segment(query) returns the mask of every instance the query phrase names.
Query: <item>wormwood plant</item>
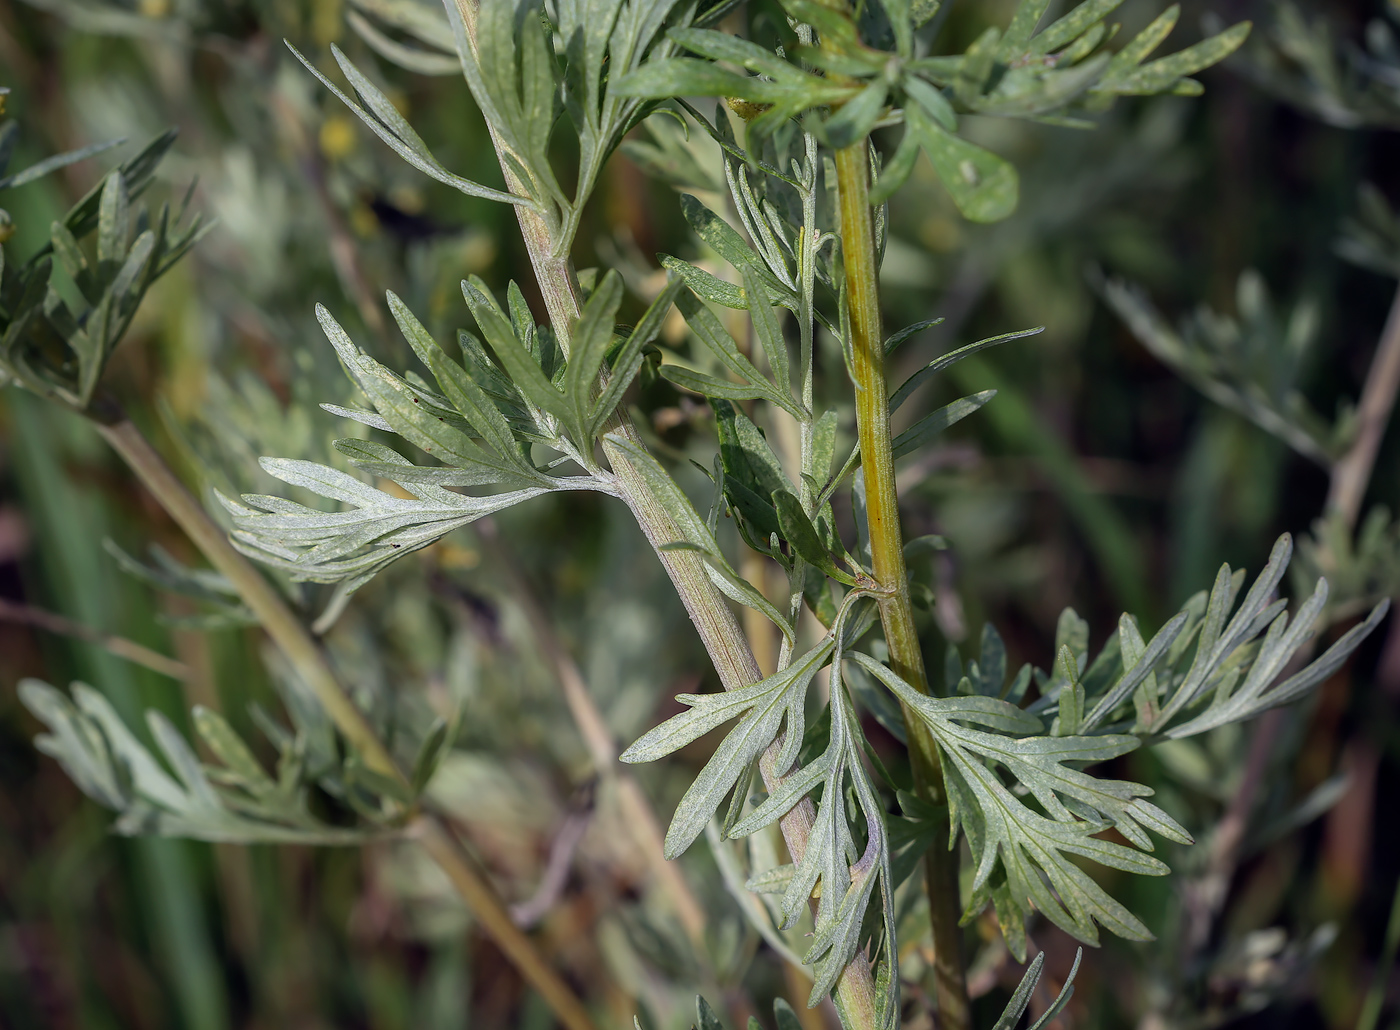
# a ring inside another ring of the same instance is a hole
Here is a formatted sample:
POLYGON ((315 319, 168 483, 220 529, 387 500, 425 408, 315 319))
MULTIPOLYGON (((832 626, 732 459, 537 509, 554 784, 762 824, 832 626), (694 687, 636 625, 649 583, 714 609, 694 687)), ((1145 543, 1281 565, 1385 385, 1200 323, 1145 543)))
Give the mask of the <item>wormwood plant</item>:
MULTIPOLYGON (((939 541, 903 539, 894 465, 994 398, 989 390, 904 418, 925 382, 971 354, 1039 331, 1011 332, 949 351, 891 391, 884 361, 928 321, 885 334, 878 295, 886 201, 926 159, 965 218, 986 223, 1016 208, 1017 170, 961 133, 967 114, 1085 128, 1118 97, 1202 91, 1192 75, 1232 53, 1250 30, 1244 23, 1164 58, 1150 59, 1178 20, 1173 6, 1115 49, 1114 0, 1088 0, 1052 20, 1048 0, 1024 0, 1005 30, 989 29, 961 54, 937 54, 946 8, 933 2, 786 0, 750 39, 733 33, 737 4, 636 0, 448 0, 442 21, 411 5, 360 5, 422 46, 398 42, 358 13, 357 31, 389 59, 434 73, 455 56, 499 154, 504 189, 464 179, 444 166, 371 78, 332 48, 345 89, 305 57, 306 67, 414 168, 466 194, 515 206, 549 321, 538 325, 516 283, 500 299, 478 278, 461 284, 475 330, 459 330, 452 354, 393 293, 387 308, 423 370, 393 371, 361 348, 323 306, 316 317, 368 407, 324 406, 380 434, 335 444, 354 473, 304 460, 263 458, 268 474, 340 506, 330 511, 263 494, 220 499, 233 530, 226 538, 127 420, 94 399, 99 369, 125 324, 136 271, 159 271, 191 238, 139 235, 126 258, 128 169, 105 180, 97 221, 76 219, 56 250, 89 277, 79 238, 96 230, 101 301, 74 317, 40 281, 8 325, 0 371, 87 414, 217 567, 216 590, 239 597, 287 657, 289 725, 261 719, 280 757, 273 776, 218 715, 197 710, 194 727, 220 765, 206 767, 167 721, 151 719, 161 764, 93 689, 75 685, 72 697, 31 680, 22 696, 51 732, 39 742, 91 797, 119 812, 118 829, 231 841, 346 843, 384 835, 411 835, 441 864, 484 925, 570 1028, 591 1026, 589 1013, 504 914, 483 875, 421 798, 463 715, 395 740, 349 699, 301 619, 245 556, 287 579, 337 585, 315 628, 330 625, 361 586, 391 563, 488 514, 551 493, 582 490, 618 499, 632 512, 683 601, 725 689, 680 697, 687 710, 648 732, 621 755, 630 763, 659 760, 721 726, 734 724, 678 805, 665 838, 666 855, 779 824, 791 862, 750 870, 749 887, 775 897, 768 938, 810 916, 811 1005, 831 994, 847 1028, 895 1027, 900 1019, 901 912, 927 905, 939 1019, 950 1030, 971 1026, 959 927, 991 906, 1011 954, 1027 959, 1026 925, 1034 911, 1089 945, 1102 929, 1140 941, 1152 931, 1095 881, 1083 862, 1146 875, 1165 875, 1153 838, 1190 843, 1188 830, 1149 800, 1150 788, 1088 771, 1140 747, 1202 733, 1296 700, 1334 672, 1385 614, 1384 601, 1309 664, 1297 660, 1328 600, 1325 580, 1292 612, 1276 594, 1293 550, 1285 535, 1254 582, 1230 566, 1151 635, 1127 613, 1096 655, 1085 622, 1067 609, 1045 667, 1010 672, 999 634, 987 626, 975 662, 950 654, 941 685, 928 677, 915 621, 907 562, 939 541), (619 325, 627 294, 621 269, 580 277, 571 260, 583 215, 607 158, 624 143, 642 161, 686 173, 667 120, 715 141, 732 211, 716 212, 688 193, 678 202, 697 239, 727 267, 657 255, 667 278, 631 326, 619 325), (626 410, 628 390, 655 374, 708 402, 718 447, 699 472, 668 471, 626 410), (775 672, 763 674, 730 603, 758 611, 781 637, 775 672), (882 762, 861 725, 868 714, 907 748, 907 762, 882 762), (741 572, 743 548, 763 557, 786 583, 778 597, 741 572), (656 344, 674 308, 689 328, 684 354, 656 344), (577 174, 567 186, 551 161, 565 135, 577 150, 577 174), (314 789, 339 805, 333 820, 307 801, 314 789), (900 134, 885 158, 886 129, 900 134)), ((1037 957, 997 1026, 1009 1029, 1024 1012, 1044 961, 1037 957)))

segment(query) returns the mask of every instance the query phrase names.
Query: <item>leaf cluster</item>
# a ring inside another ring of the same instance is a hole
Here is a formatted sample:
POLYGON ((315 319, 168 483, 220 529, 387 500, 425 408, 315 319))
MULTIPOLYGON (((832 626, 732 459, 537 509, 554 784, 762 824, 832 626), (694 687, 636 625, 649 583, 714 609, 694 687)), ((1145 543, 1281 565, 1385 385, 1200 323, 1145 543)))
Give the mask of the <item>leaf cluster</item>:
MULTIPOLYGON (((124 335, 149 287, 188 251, 209 228, 197 214, 184 226, 190 196, 174 211, 165 203, 153 222, 146 209, 132 204, 150 186, 155 169, 174 141, 173 130, 152 141, 144 150, 112 171, 49 230, 49 243, 23 263, 15 262, 0 248, 0 385, 10 381, 80 412, 88 408, 107 362, 124 335), (67 296, 51 281, 56 261, 73 285, 77 296, 67 296)), ((115 144, 100 144, 48 159, 24 171, 0 178, 0 189, 16 187, 115 144)), ((0 125, 0 177, 12 155, 18 131, 15 122, 0 125)), ((9 216, 0 211, 0 236, 9 237, 9 216)))
POLYGON ((160 712, 147 711, 148 730, 159 751, 153 752, 135 736, 101 694, 84 684, 74 683, 71 698, 43 682, 31 679, 20 683, 20 700, 49 730, 35 740, 38 748, 58 761, 76 785, 93 800, 119 814, 114 830, 123 835, 176 836, 216 842, 351 845, 395 829, 405 808, 424 787, 446 750, 448 727, 439 720, 421 746, 409 789, 364 767, 357 758, 344 759, 330 722, 312 699, 289 693, 287 700, 297 730, 289 730, 257 707, 252 713, 278 754, 275 774, 268 773, 250 747, 219 713, 197 706, 191 716, 197 734, 219 765, 203 764, 180 732, 160 712), (348 825, 328 822, 313 810, 311 794, 317 788, 360 819, 348 825))
POLYGON ((1327 469, 1345 452, 1355 433, 1354 409, 1344 404, 1331 424, 1312 408, 1298 388, 1298 381, 1321 328, 1317 305, 1307 297, 1300 298, 1289 313, 1279 312, 1260 273, 1247 269, 1238 280, 1235 315, 1222 314, 1202 305, 1173 329, 1140 287, 1116 279, 1098 282, 1105 301, 1147 349, 1213 401, 1245 417, 1304 456, 1327 469))
POLYGON ((657 334, 679 284, 667 288, 627 336, 617 340, 615 320, 623 288, 615 273, 599 284, 574 328, 574 357, 565 360, 549 328, 535 325, 518 287, 510 285, 508 310, 501 307, 479 279, 462 285, 483 338, 460 330, 461 363, 449 356, 396 295, 387 298, 398 326, 434 382, 411 372, 399 376, 358 348, 327 310, 318 306, 318 317, 344 368, 372 408, 324 405, 331 412, 398 437, 440 463, 418 465, 384 442, 352 438, 334 444, 354 467, 399 489, 378 489, 343 471, 305 460, 262 458, 262 468, 277 479, 350 507, 329 513, 277 497, 247 494, 240 502, 223 498, 235 525, 234 541, 245 553, 300 580, 340 584, 332 614, 350 594, 393 561, 491 513, 553 491, 582 489, 612 494, 612 475, 594 461, 593 443, 643 364, 643 350, 657 334), (531 452, 537 445, 553 453, 550 459, 538 465, 531 452), (462 490, 484 488, 497 491, 473 495, 462 490))
POLYGON ((732 3, 680 4, 672 0, 565 0, 547 5, 535 0, 522 4, 446 5, 446 18, 409 3, 361 0, 349 17, 352 28, 381 56, 412 71, 429 74, 461 72, 500 144, 507 190, 494 189, 447 172, 382 92, 334 46, 333 55, 361 103, 348 97, 297 52, 297 57, 382 139, 413 166, 469 195, 526 206, 539 216, 557 254, 565 254, 576 235, 583 206, 595 187, 603 165, 625 136, 654 105, 608 90, 609 81, 639 68, 649 57, 669 54, 676 46, 662 31, 670 24, 704 25, 722 16, 732 3), (576 182, 571 195, 553 169, 550 146, 561 114, 567 114, 580 150, 576 182), (408 46, 384 33, 376 22, 415 40, 408 46))
POLYGON ((921 57, 914 39, 922 17, 907 0, 887 0, 871 12, 889 46, 872 46, 851 12, 810 0, 782 0, 791 21, 810 28, 818 39, 802 34, 789 56, 722 32, 695 28, 672 29, 669 37, 695 57, 657 57, 613 83, 612 92, 639 97, 720 96, 743 102, 755 113, 747 128, 753 139, 771 133, 789 119, 800 118, 824 142, 837 149, 865 139, 877 125, 903 122, 904 135, 871 194, 876 204, 890 197, 907 179, 920 152, 924 153, 965 218, 981 222, 999 221, 1015 210, 1019 179, 1009 162, 957 135, 959 112, 1090 127, 1081 115, 1105 109, 1117 96, 1172 92, 1195 96, 1203 88, 1190 76, 1222 60, 1243 43, 1250 28, 1245 22, 1170 56, 1147 61, 1176 24, 1180 7, 1173 5, 1115 54, 1103 47, 1118 29, 1104 22, 1122 0, 1087 0, 1040 30, 1050 0, 1023 0, 1005 31, 990 27, 962 55, 921 57))
POLYGON ((1393 5, 1381 5, 1385 15, 1370 20, 1364 32, 1364 47, 1338 37, 1336 26, 1323 14, 1310 18, 1291 0, 1277 4, 1275 20, 1259 46, 1253 47, 1241 68, 1271 93, 1329 124, 1343 128, 1371 126, 1393 129, 1400 126, 1400 49, 1395 30, 1397 13, 1393 5))
MULTIPOLYGON (((1042 951, 1031 961, 1003 1011, 991 1030, 1014 1030, 1026 1010, 1043 974, 1045 957, 1042 951)), ((1027 1030, 1040 1030, 1057 1019, 1074 995, 1076 979, 1082 954, 1081 948, 1076 954, 1075 961, 1059 992, 1041 1015, 1030 1023, 1027 1030)), ((724 1030, 723 1024, 704 996, 696 996, 696 1016, 692 1030, 724 1030)), ((797 1014, 785 1000, 780 997, 774 1000, 774 1023, 776 1030, 800 1030, 801 1024, 797 1014)), ((750 1016, 747 1030, 763 1030, 756 1017, 750 1016)), ((641 1021, 634 1018, 634 1025, 641 1030, 641 1021)))

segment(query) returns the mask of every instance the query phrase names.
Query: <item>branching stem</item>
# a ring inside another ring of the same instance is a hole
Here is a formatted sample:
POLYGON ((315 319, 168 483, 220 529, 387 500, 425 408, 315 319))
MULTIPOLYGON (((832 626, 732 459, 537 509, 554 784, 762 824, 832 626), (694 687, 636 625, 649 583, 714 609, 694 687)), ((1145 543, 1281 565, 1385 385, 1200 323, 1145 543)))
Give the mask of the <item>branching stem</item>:
MULTIPOLYGON (((620 436, 642 447, 634 425, 621 409, 603 427, 602 448, 617 477, 618 496, 628 506, 670 578, 726 690, 734 690, 760 681, 762 674, 734 612, 706 574, 702 558, 689 551, 662 550, 662 546, 684 538, 671 516, 621 450, 608 444, 608 436, 620 436)), ((581 307, 579 286, 568 254, 562 254, 547 220, 529 207, 515 206, 522 233, 555 335, 566 356, 581 307)), ((858 953, 837 982, 836 1001, 852 1030, 874 1030, 878 1025, 876 990, 867 958, 858 953)), ((796 863, 805 854, 816 812, 810 798, 803 798, 779 823, 791 857, 796 863)), ((510 149, 497 131, 488 124, 507 186, 512 192, 524 195, 523 185, 506 155, 510 149)), ((758 761, 765 787, 772 791, 788 770, 776 768, 775 757, 781 742, 776 742, 758 761)), ((476 0, 454 0, 470 46, 476 48, 476 0)))
MULTIPOLYGON (((267 579, 229 543, 224 533, 182 483, 134 423, 121 414, 107 422, 93 420, 102 435, 217 570, 225 576, 296 671, 311 688, 340 732, 375 772, 407 782, 371 725, 342 689, 319 646, 267 579)), ((444 871, 476 919, 526 979, 548 1003, 567 1030, 597 1030, 582 1003, 517 926, 482 870, 435 815, 419 814, 409 829, 444 871)))
MULTIPOLYGON (((866 508, 874 578, 878 585, 879 608, 893 670, 922 693, 928 694, 927 678, 911 606, 899 516, 889 421, 889 393, 884 370, 883 337, 873 219, 869 197, 868 142, 864 139, 835 153, 845 280, 850 313, 858 432, 866 494, 866 508)), ((925 873, 934 943, 936 989, 941 1030, 970 1030, 970 1008, 961 953, 958 853, 948 849, 947 826, 925 854, 925 873)), ((934 805, 947 806, 938 750, 923 723, 906 710, 905 723, 917 795, 934 805)))
POLYGON ((211 518, 133 422, 120 415, 114 421, 94 423, 102 435, 215 568, 229 582, 322 705, 343 736, 372 770, 407 783, 363 714, 341 688, 322 651, 273 586, 253 565, 230 544, 223 530, 211 518))

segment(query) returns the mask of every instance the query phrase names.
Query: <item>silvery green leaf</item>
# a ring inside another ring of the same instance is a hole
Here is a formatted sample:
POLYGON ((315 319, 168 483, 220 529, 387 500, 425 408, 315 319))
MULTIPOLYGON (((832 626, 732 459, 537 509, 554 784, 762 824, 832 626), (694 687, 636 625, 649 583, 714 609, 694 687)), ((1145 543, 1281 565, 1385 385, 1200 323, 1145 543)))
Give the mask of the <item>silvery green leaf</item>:
POLYGON ((962 102, 970 106, 975 104, 990 80, 997 63, 996 56, 1000 38, 1000 30, 990 25, 973 42, 966 50, 951 83, 955 95, 962 102))
MULTIPOLYGON (((1222 565, 1210 594, 1197 642, 1196 654, 1184 679, 1163 707, 1161 718, 1162 724, 1197 701, 1207 686, 1212 675, 1237 648, 1264 628, 1256 622, 1269 605, 1269 600, 1282 578, 1292 554, 1292 535, 1284 534, 1276 541, 1268 561, 1228 625, 1225 621, 1237 595, 1242 580, 1233 575, 1228 565, 1222 565)), ((1275 613, 1267 615, 1267 620, 1272 623, 1275 613)))
POLYGON ((731 96, 758 102, 767 102, 778 95, 782 88, 771 82, 725 70, 709 61, 692 58, 669 58, 654 60, 623 76, 610 86, 610 92, 620 96, 659 98, 702 96, 731 96))
POLYGON ((964 217, 975 222, 994 222, 1009 216, 1016 207, 1019 190, 1017 173, 1009 162, 948 132, 914 105, 905 109, 907 131, 914 132, 943 184, 964 217))
POLYGON ((0 177, 0 190, 15 188, 36 180, 51 172, 86 159, 125 142, 124 137, 89 145, 44 159, 13 175, 0 177))
POLYGON ((317 304, 317 318, 344 366, 394 432, 439 459, 463 469, 490 468, 497 476, 496 481, 517 484, 537 481, 532 474, 522 472, 519 461, 484 449, 462 430, 470 424, 442 398, 433 396, 423 388, 414 386, 360 351, 326 309, 317 304))
POLYGON ((917 134, 906 130, 899 146, 889 162, 880 168, 878 175, 870 190, 870 203, 877 206, 882 205, 892 197, 907 181, 914 167, 921 148, 917 134))
POLYGON ((1077 764, 1113 758, 1139 746, 1136 738, 1124 735, 1091 737, 1010 737, 961 725, 987 718, 982 712, 1001 708, 1006 719, 1032 719, 1012 706, 986 697, 932 698, 919 693, 886 667, 863 653, 850 655, 865 670, 887 685, 928 727, 943 754, 953 825, 966 833, 976 866, 973 883, 974 906, 979 908, 994 871, 1002 867, 1015 904, 1032 903, 1054 923, 1088 943, 1097 943, 1096 922, 1128 939, 1150 939, 1146 927, 1065 856, 1073 853, 1116 868, 1153 876, 1168 872, 1165 864, 1138 851, 1095 837, 1105 825, 1118 826, 1129 839, 1151 846, 1142 824, 1165 829, 1173 839, 1189 841, 1188 834, 1163 813, 1141 800, 1151 789, 1125 781, 1099 780, 1077 769, 1077 764), (1004 785, 991 764, 999 765, 1032 794, 1048 816, 1032 810, 1004 785), (1071 804, 1096 816, 1095 822, 1082 820, 1070 809, 1071 804), (974 699, 982 711, 965 708, 974 699))
MULTIPOLYGON (((153 181, 155 170, 175 142, 179 130, 170 129, 154 139, 136 155, 121 164, 116 170, 123 178, 128 200, 134 200, 141 196, 153 181)), ((63 224, 76 238, 83 238, 97 226, 102 192, 105 187, 105 180, 95 185, 64 217, 63 224)))
POLYGON ((795 864, 785 864, 762 872, 756 873, 748 879, 745 884, 746 889, 755 893, 780 894, 784 893, 790 883, 795 871, 795 864))
POLYGON ((790 490, 794 487, 784 472, 780 461, 757 426, 732 404, 720 399, 714 403, 719 443, 719 457, 724 474, 723 491, 741 521, 741 527, 751 526, 756 537, 766 541, 771 534, 780 531, 773 496, 776 491, 790 490))
POLYGON ((129 802, 128 779, 116 765, 105 738, 96 722, 81 712, 61 692, 35 678, 20 681, 18 689, 20 699, 28 710, 48 728, 49 734, 36 738, 36 747, 59 762, 69 777, 84 794, 110 809, 121 809, 129 802))
MULTIPOLYGON (((258 560, 289 573, 294 579, 321 582, 346 581, 345 591, 353 591, 394 560, 436 541, 447 533, 491 513, 549 492, 549 487, 534 487, 482 497, 467 496, 395 471, 410 473, 416 468, 387 447, 376 452, 385 459, 384 475, 397 481, 414 496, 406 499, 371 487, 342 472, 310 462, 263 458, 263 468, 275 477, 354 507, 341 512, 323 512, 274 497, 245 495, 241 504, 220 498, 233 517, 235 546, 258 560)), ((596 482, 584 477, 556 481, 573 486, 596 482)))
POLYGON ((839 52, 858 53, 864 49, 852 11, 824 3, 820 0, 781 0, 783 8, 794 21, 810 25, 817 31, 823 42, 839 52))
POLYGON ((1065 47, 1092 29, 1110 13, 1122 4, 1124 0, 1085 0, 1030 40, 1029 53, 1041 56, 1048 55, 1065 47))
POLYGON ((408 163, 431 177, 468 195, 511 204, 530 204, 530 199, 487 187, 449 172, 431 153, 424 142, 381 91, 368 80, 334 44, 330 45, 333 55, 357 94, 363 99, 369 110, 354 101, 332 83, 293 46, 287 43, 294 56, 328 89, 349 108, 384 142, 408 163))
MULTIPOLYGON (((890 399, 890 412, 896 411, 912 393, 930 377, 945 370, 964 358, 999 344, 1040 334, 1046 327, 1041 326, 1026 330, 1008 333, 981 340, 941 355, 910 376, 895 392, 890 399)), ((887 353, 910 335, 928 326, 936 324, 943 320, 938 319, 913 325, 890 337, 886 344, 887 353)))
POLYGON ((541 412, 558 420, 567 421, 571 414, 565 397, 546 376, 538 360, 517 336, 510 321, 490 298, 484 283, 474 277, 471 281, 464 281, 462 285, 464 296, 486 340, 512 382, 526 400, 541 412))
POLYGON ((1321 613, 1327 599, 1326 580, 1319 580, 1313 596, 1299 610, 1290 628, 1287 615, 1280 614, 1272 625, 1242 685, 1230 692, 1220 691, 1212 704, 1197 717, 1166 731, 1166 736, 1175 739, 1192 735, 1232 722, 1251 718, 1270 708, 1294 701, 1334 674, 1357 647, 1379 624, 1390 608, 1387 598, 1376 605, 1366 619, 1343 635, 1321 656, 1303 670, 1269 690, 1295 651, 1310 637, 1313 624, 1321 613))
POLYGON ((190 597, 204 605, 212 607, 217 615, 236 624, 256 625, 256 618, 240 601, 237 592, 223 575, 211 569, 196 568, 184 565, 158 545, 149 545, 150 563, 143 562, 126 552, 110 539, 104 539, 103 548, 115 561, 122 571, 158 589, 190 597))
POLYGON ((716 391, 706 395, 730 398, 762 397, 780 406, 800 420, 805 417, 803 410, 787 391, 774 386, 740 351, 737 344, 715 315, 693 294, 681 293, 676 302, 692 331, 724 367, 747 385, 727 383, 702 374, 671 366, 663 366, 663 373, 674 382, 703 394, 709 389, 716 391))
POLYGON ((538 474, 523 457, 520 447, 505 417, 480 384, 473 379, 462 366, 451 360, 402 301, 391 292, 387 295, 390 308, 404 336, 419 358, 432 373, 443 391, 443 395, 479 436, 507 464, 527 479, 536 478, 538 474))
MULTIPOLYGON (((1038 952, 1026 971, 992 1030, 1015 1030, 1021 1019, 1041 978, 1045 961, 1045 952, 1038 952)), ((1083 954, 1081 948, 1076 951, 1075 961, 1060 991, 1054 1000, 1027 1030, 1040 1030, 1056 1019, 1074 994, 1074 982, 1083 954)))
POLYGON ((446 752, 450 749, 451 743, 448 739, 448 722, 438 717, 423 739, 415 759, 410 783, 412 796, 418 796, 425 790, 446 752))
POLYGON ((747 310, 749 306, 746 291, 741 287, 723 280, 689 263, 662 253, 658 259, 664 268, 675 274, 693 291, 704 300, 732 309, 747 310))
POLYGON ((767 76, 778 82, 800 82, 808 78, 807 73, 777 54, 757 44, 729 33, 706 29, 670 29, 668 36, 687 50, 713 60, 733 62, 751 72, 767 76))
POLYGON ((1123 644, 1123 675, 1109 692, 1097 700, 1092 710, 1086 717, 1081 728, 1083 732, 1091 732, 1118 707, 1132 696, 1139 686, 1152 677, 1153 696, 1157 695, 1154 671, 1186 626, 1189 614, 1181 611, 1155 634, 1150 644, 1144 646, 1135 623, 1126 613, 1120 621, 1119 637, 1123 644))
MULTIPOLYGON (((812 943, 803 961, 813 965, 814 983, 808 1006, 814 1006, 828 993, 857 950, 863 920, 878 883, 883 905, 883 946, 891 962, 895 960, 893 896, 890 862, 890 845, 884 810, 867 776, 861 759, 864 739, 841 675, 841 654, 832 654, 830 694, 830 737, 826 750, 817 759, 787 775, 760 806, 731 830, 731 836, 747 835, 781 817, 820 784, 822 793, 804 854, 793 869, 781 901, 785 927, 791 927, 806 908, 819 881, 821 888, 812 943), (847 809, 846 781, 850 782, 867 838, 863 851, 858 851, 847 809)), ((884 1025, 892 1025, 897 974, 888 986, 884 999, 884 1025)), ((785 769, 795 749, 786 747, 774 766, 785 769)), ((843 636, 842 619, 838 618, 829 641, 843 636)), ((784 740, 786 746, 793 738, 794 710, 784 740)), ((812 652, 803 659, 825 664, 826 654, 811 659, 812 652)))
POLYGON ((738 383, 728 380, 724 380, 674 364, 663 364, 659 373, 666 379, 681 388, 706 397, 733 400, 760 399, 772 400, 773 387, 759 376, 756 383, 738 383))
POLYGON ((327 844, 356 844, 378 831, 326 826, 307 813, 300 790, 277 787, 259 769, 247 749, 222 720, 205 711, 197 715, 204 736, 218 756, 232 759, 231 767, 202 767, 189 744, 161 713, 146 713, 151 733, 175 776, 171 776, 151 752, 129 731, 105 697, 79 682, 72 687, 76 705, 46 684, 30 680, 21 684, 21 698, 51 732, 35 741, 39 748, 57 759, 83 792, 120 815, 115 826, 117 833, 177 836, 216 842, 327 844), (226 791, 215 780, 235 785, 226 791))
POLYGON ((957 422, 971 414, 991 400, 996 394, 996 390, 987 390, 951 402, 919 420, 912 426, 895 437, 892 447, 892 455, 897 458, 916 450, 957 422))
POLYGON ((1013 59, 1022 55, 1030 39, 1049 5, 1049 0, 1021 0, 1010 22, 1002 35, 997 57, 1002 63, 1010 63, 1013 59))
POLYGON ((164 714, 154 710, 148 710, 146 714, 147 724, 153 738, 161 750, 169 767, 173 769, 186 793, 188 809, 202 810, 211 814, 218 813, 222 806, 216 793, 193 750, 164 714))
POLYGON ((696 1022, 694 1030, 725 1030, 722 1024, 707 1001, 701 996, 696 996, 696 1022))
POLYGON ((1006 651, 1004 641, 993 625, 989 622, 984 624, 979 651, 978 666, 982 684, 982 693, 992 697, 1000 697, 1005 682, 1007 662, 1006 651))
POLYGON ((785 747, 777 763, 781 768, 791 764, 802 738, 806 693, 811 681, 831 653, 834 643, 829 636, 784 670, 745 688, 708 695, 679 695, 676 699, 690 708, 647 733, 620 755, 622 761, 632 763, 653 761, 677 750, 727 721, 740 718, 679 803, 667 833, 665 847, 668 859, 682 853, 699 836, 745 768, 771 744, 786 721, 785 747))
POLYGON ((1079 99, 1096 86, 1111 60, 1108 54, 1100 54, 1081 64, 1069 64, 1058 70, 1048 71, 1026 67, 1015 69, 1001 79, 994 90, 976 99, 970 106, 978 113, 992 116, 1030 118, 1051 117, 1079 99))
POLYGON ((778 521, 783 537, 803 560, 816 567, 828 576, 851 587, 857 583, 853 576, 837 567, 798 498, 788 490, 778 490, 772 495, 778 521))
POLYGON ((740 267, 755 336, 767 356, 779 391, 791 395, 791 378, 787 347, 778 318, 778 311, 766 302, 767 298, 763 282, 756 267, 750 264, 740 267))
POLYGON ((867 137, 884 110, 889 88, 883 80, 877 79, 865 86, 850 100, 843 104, 834 115, 820 123, 819 135, 823 135, 830 146, 839 149, 851 145, 867 137))
POLYGON ((91 278, 91 271, 86 257, 73 234, 62 223, 54 222, 50 229, 50 244, 53 253, 66 273, 71 277, 89 302, 93 304, 101 295, 91 278))
POLYGON ((457 75, 461 73, 461 65, 456 55, 404 45, 382 32, 358 12, 353 10, 346 13, 346 20, 353 31, 372 49, 386 59, 409 71, 424 75, 433 76, 457 75))
POLYGON ((109 175, 105 180, 99 205, 99 215, 97 241, 97 256, 99 263, 115 264, 123 260, 130 226, 130 206, 123 178, 118 170, 109 175))
POLYGON ((1094 87, 1094 93, 1126 95, 1150 95, 1170 90, 1188 76, 1220 62, 1243 44, 1251 29, 1250 22, 1241 22, 1222 32, 1174 54, 1143 65, 1141 61, 1164 39, 1174 25, 1179 8, 1173 5, 1111 60, 1099 82, 1094 87))
POLYGON ((656 298, 613 358, 610 375, 589 413, 587 435, 590 440, 597 434, 616 409, 627 389, 640 371, 643 360, 643 349, 659 335, 673 303, 686 284, 680 276, 670 276, 666 286, 656 298))
POLYGON ((690 194, 681 193, 679 199, 684 217, 700 239, 734 268, 741 271, 748 268, 767 289, 781 296, 790 296, 791 292, 784 287, 733 227, 721 217, 707 208, 690 194))
POLYGON ((564 379, 564 389, 569 413, 568 424, 577 443, 584 448, 590 446, 592 438, 593 414, 593 393, 608 349, 614 337, 617 311, 621 302, 623 290, 621 276, 614 270, 610 270, 588 299, 574 329, 570 356, 564 379))
POLYGON ((419 466, 406 461, 401 454, 386 445, 352 438, 333 441, 333 446, 358 469, 378 478, 389 480, 403 486, 412 483, 445 487, 478 487, 499 485, 504 478, 498 469, 484 465, 466 464, 459 466, 419 466))
POLYGON ((276 787, 275 782, 269 777, 246 744, 236 733, 222 715, 203 706, 196 706, 192 712, 192 720, 200 737, 224 766, 228 772, 236 776, 249 792, 255 795, 272 792, 276 787))

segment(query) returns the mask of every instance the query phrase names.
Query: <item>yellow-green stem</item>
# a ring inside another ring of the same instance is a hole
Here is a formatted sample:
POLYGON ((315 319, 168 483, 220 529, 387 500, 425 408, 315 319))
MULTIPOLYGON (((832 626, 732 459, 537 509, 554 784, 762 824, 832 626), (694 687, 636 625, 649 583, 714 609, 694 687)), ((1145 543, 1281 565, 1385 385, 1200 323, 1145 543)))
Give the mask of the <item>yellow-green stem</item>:
MULTIPOLYGON (((880 612, 889 651, 891 669, 922 693, 928 694, 927 678, 911 607, 897 499, 891 440, 873 220, 869 196, 868 144, 864 139, 835 153, 846 288, 850 315, 857 416, 873 573, 878 585, 880 612)), ((934 968, 941 1030, 970 1030, 970 1011, 961 953, 960 910, 957 852, 949 850, 946 826, 924 857, 935 955, 934 968)), ((906 710, 905 723, 917 794, 934 805, 947 806, 939 754, 925 724, 906 710)))

